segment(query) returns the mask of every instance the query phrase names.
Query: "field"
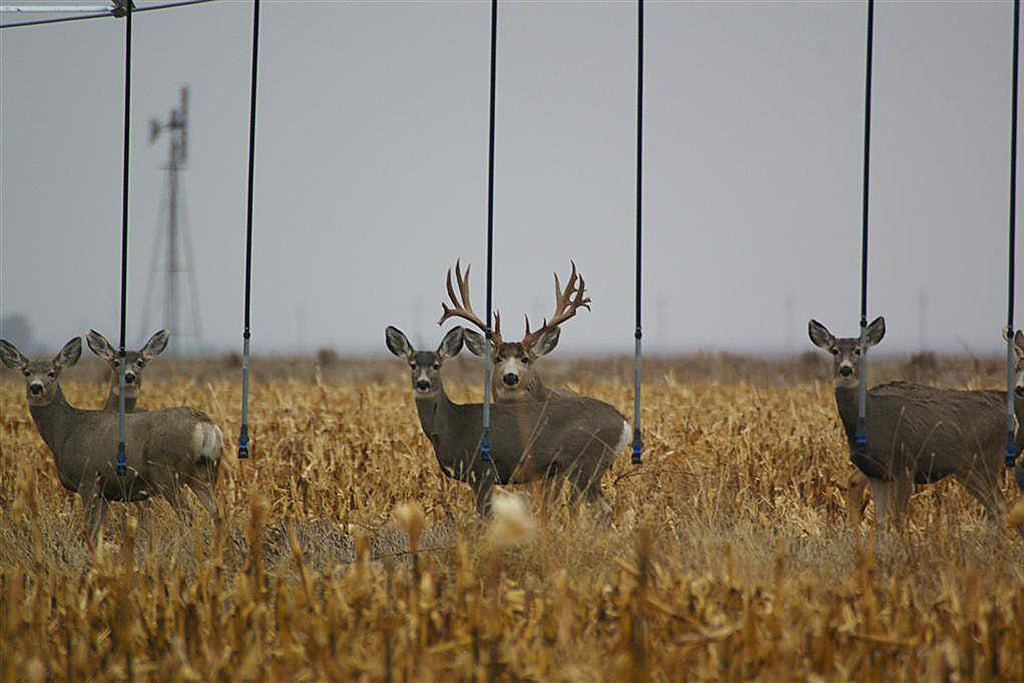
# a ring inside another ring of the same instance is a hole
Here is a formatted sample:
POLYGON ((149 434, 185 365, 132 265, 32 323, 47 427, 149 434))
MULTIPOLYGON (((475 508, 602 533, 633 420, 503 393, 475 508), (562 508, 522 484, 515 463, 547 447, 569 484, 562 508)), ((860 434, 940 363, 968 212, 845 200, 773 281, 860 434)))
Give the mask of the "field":
MULTIPOLYGON (((217 491, 227 522, 217 531, 196 503, 192 524, 181 524, 163 500, 129 508, 115 506, 98 552, 91 554, 84 542, 80 500, 59 486, 52 457, 34 429, 16 373, 0 373, 0 674, 3 680, 689 680, 1024 681, 1024 542, 1003 526, 984 521, 980 506, 952 481, 917 489, 905 529, 875 532, 871 507, 860 524, 849 524, 842 488, 851 473, 823 355, 776 362, 720 356, 652 359, 644 367, 644 465, 635 467, 623 452, 603 483, 614 509, 611 523, 599 522, 587 506, 542 505, 536 491, 523 488, 527 512, 506 511, 481 524, 466 485, 443 478, 417 420, 404 364, 396 360, 348 361, 323 352, 318 359, 254 361, 252 459, 239 462, 228 448, 217 491)), ((194 361, 156 360, 147 373, 141 404, 151 408, 187 403, 211 414, 231 442, 238 434, 240 391, 237 357, 194 361)), ((631 412, 630 360, 546 361, 540 369, 549 385, 567 385, 631 412)), ((1000 387, 1005 379, 999 361, 921 358, 874 363, 873 381, 901 376, 961 387, 1000 387)), ((98 363, 85 359, 62 382, 73 405, 97 406, 107 390, 98 363)), ((449 392, 456 401, 480 400, 476 365, 460 360, 445 370, 449 392)))

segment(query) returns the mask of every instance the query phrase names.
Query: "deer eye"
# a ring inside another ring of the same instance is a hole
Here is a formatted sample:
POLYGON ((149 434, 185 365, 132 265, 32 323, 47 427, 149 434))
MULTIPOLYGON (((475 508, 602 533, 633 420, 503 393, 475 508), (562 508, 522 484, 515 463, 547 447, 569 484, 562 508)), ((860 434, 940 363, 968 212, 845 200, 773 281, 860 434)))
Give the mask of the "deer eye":
POLYGON ((56 374, 55 372, 51 370, 47 374, 48 378, 52 379, 55 378, 56 374))
POLYGON ((861 352, 859 348, 854 350, 854 352, 856 356, 860 356, 861 354, 861 352))
POLYGON ((527 356, 523 356, 521 360, 521 362, 525 365, 529 364, 530 360, 531 359, 527 356))
POLYGON ((432 365, 432 367, 434 370, 438 370, 441 368, 441 364, 436 362, 432 365))
POLYGON ((416 363, 414 362, 410 362, 409 364, 410 368, 415 369, 416 367, 416 363))
POLYGON ((831 351, 832 355, 837 356, 838 356, 839 352, 838 348, 833 347, 830 351, 831 351))
POLYGON ((25 377, 29 377, 31 373, 27 370, 25 370, 24 369, 23 374, 25 377))

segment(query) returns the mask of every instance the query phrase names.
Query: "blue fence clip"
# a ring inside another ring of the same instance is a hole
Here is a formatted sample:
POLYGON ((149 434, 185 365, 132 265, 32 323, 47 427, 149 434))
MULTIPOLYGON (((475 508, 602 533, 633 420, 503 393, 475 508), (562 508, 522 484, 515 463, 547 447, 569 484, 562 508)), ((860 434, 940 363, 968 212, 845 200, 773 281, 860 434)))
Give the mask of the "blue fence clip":
POLYGON ((490 434, 485 432, 481 445, 481 458, 483 463, 491 463, 492 461, 490 455, 491 449, 490 434))
POLYGON ((864 455, 866 448, 867 441, 866 440, 866 436, 863 432, 859 432, 855 434, 854 444, 855 442, 855 452, 859 455, 864 455))
POLYGON ((249 442, 248 429, 246 423, 241 426, 238 442, 238 459, 247 459, 249 456, 249 442))

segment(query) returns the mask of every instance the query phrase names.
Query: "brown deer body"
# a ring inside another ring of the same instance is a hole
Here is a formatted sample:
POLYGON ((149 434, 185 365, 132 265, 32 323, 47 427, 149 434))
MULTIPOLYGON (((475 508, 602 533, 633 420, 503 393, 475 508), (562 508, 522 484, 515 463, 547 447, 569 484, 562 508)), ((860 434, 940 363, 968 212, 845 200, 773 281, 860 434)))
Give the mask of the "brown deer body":
MULTIPOLYGON (((526 330, 522 341, 507 342, 502 339, 500 314, 496 314, 489 362, 492 368, 491 389, 493 400, 498 403, 525 401, 545 401, 555 398, 576 397, 576 393, 568 389, 547 387, 543 384, 535 365, 538 358, 554 350, 560 338, 560 325, 574 316, 580 308, 590 309, 590 299, 585 296, 585 282, 573 262, 570 277, 563 290, 555 273, 555 309, 551 318, 544 321, 540 329, 531 331, 528 316, 525 321, 526 330)), ((473 312, 470 300, 469 265, 464 276, 457 261, 455 269, 458 297, 452 285, 451 270, 447 273, 446 287, 452 306, 442 302, 443 314, 438 324, 443 324, 448 318, 459 317, 475 324, 481 331, 486 332, 486 324, 473 312)), ((485 337, 479 333, 468 329, 463 329, 465 345, 474 355, 483 356, 487 353, 485 337)))
MULTIPOLYGON (((125 354, 125 412, 135 412, 142 384, 142 372, 155 355, 160 354, 166 347, 169 335, 166 330, 158 330, 139 351, 128 350, 125 354)), ((111 372, 110 387, 102 410, 119 411, 119 360, 117 351, 102 334, 92 329, 87 336, 87 342, 91 351, 106 362, 111 372)))
POLYGON ((52 359, 29 360, 7 341, 0 339, 0 361, 24 375, 29 409, 38 431, 54 457, 59 479, 68 490, 79 493, 84 503, 88 540, 94 545, 107 513, 109 501, 136 502, 160 493, 168 500, 180 516, 184 517, 189 509, 180 486, 187 485, 215 520, 220 519, 213 493, 222 452, 223 437, 220 429, 205 414, 187 407, 177 407, 159 411, 126 414, 126 445, 127 473, 122 476, 116 474, 118 435, 118 415, 110 411, 77 409, 68 404, 58 383, 61 372, 77 363, 81 353, 81 338, 74 338, 52 359))
MULTIPOLYGON (((866 449, 860 454, 854 445, 858 414, 858 376, 861 368, 859 338, 836 339, 822 324, 812 320, 809 324, 809 334, 813 343, 833 354, 835 397, 839 416, 847 437, 851 461, 866 477, 874 498, 877 522, 882 526, 890 519, 900 524, 914 484, 930 484, 952 475, 981 503, 990 518, 1000 517, 1005 511, 1005 499, 999 487, 1006 436, 1005 396, 993 391, 967 391, 942 389, 899 381, 879 385, 868 390, 866 408, 866 449)), ((884 320, 878 317, 867 329, 866 346, 874 346, 885 336, 884 320)))
POLYGON ((547 401, 492 405, 491 411, 491 463, 481 459, 482 423, 482 404, 455 404, 445 394, 440 372, 443 361, 457 355, 463 345, 463 328, 457 327, 448 332, 436 352, 415 351, 401 331, 389 326, 386 331, 386 342, 391 353, 409 362, 417 409, 422 429, 432 444, 441 470, 447 476, 469 483, 474 490, 477 509, 482 514, 487 513, 493 485, 518 484, 539 480, 553 482, 568 477, 577 498, 582 495, 608 512, 610 508, 602 492, 600 480, 618 453, 628 445, 631 435, 628 422, 612 405, 586 397, 558 398, 547 401))

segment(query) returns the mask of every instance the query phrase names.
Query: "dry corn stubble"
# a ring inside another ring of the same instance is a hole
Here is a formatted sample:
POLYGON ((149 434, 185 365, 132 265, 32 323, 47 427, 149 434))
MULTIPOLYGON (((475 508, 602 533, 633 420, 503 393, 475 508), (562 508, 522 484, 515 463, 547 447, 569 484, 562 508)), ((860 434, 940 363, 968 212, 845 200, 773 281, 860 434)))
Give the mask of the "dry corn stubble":
MULTIPOLYGON (((155 501, 136 525, 137 509, 115 505, 101 551, 93 558, 83 543, 80 501, 59 486, 51 456, 34 430, 16 377, 0 379, 0 676, 4 681, 52 678, 187 680, 419 679, 646 680, 1023 680, 1024 676, 1024 545, 1005 528, 984 522, 979 506, 955 484, 946 482, 916 492, 904 531, 874 534, 872 512, 859 528, 848 529, 841 489, 851 471, 827 382, 779 381, 785 369, 772 369, 771 381, 749 384, 689 372, 685 364, 645 387, 645 465, 635 469, 623 452, 603 483, 615 510, 610 523, 558 501, 543 506, 540 491, 528 488, 529 533, 496 532, 476 521, 469 487, 441 476, 399 368, 392 383, 301 375, 257 382, 253 388, 254 460, 239 463, 228 450, 217 491, 228 519, 220 537, 198 507, 192 527, 182 526, 164 501, 155 501)), ((237 434, 238 385, 225 377, 202 380, 150 378, 144 402, 150 408, 186 403, 211 413, 228 435, 237 434)), ((586 392, 628 411, 631 387, 586 370, 586 392)), ((103 386, 68 381, 65 392, 75 405, 97 405, 103 386)), ((963 384, 998 387, 998 373, 979 374, 977 364, 957 374, 963 384)), ((479 398, 480 389, 452 381, 456 400, 479 398)))

